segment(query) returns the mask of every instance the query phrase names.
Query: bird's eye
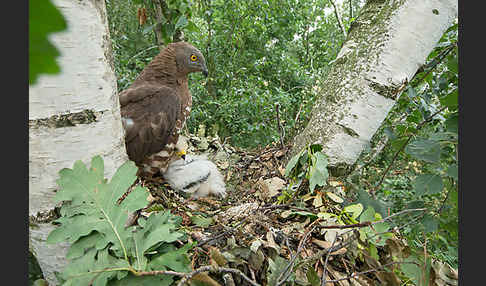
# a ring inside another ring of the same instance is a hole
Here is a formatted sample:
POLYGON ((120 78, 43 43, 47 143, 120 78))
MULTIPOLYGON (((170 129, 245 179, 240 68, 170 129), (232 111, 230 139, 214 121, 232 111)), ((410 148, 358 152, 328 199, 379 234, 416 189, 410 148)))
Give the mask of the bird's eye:
POLYGON ((193 62, 197 61, 197 56, 194 54, 193 53, 190 57, 191 61, 193 62))

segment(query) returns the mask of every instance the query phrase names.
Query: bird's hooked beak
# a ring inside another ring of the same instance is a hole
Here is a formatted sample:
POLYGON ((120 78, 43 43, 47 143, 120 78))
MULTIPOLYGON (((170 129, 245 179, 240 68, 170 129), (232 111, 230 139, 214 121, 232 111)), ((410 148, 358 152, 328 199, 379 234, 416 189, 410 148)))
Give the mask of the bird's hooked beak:
POLYGON ((206 77, 208 77, 208 72, 207 68, 204 68, 202 71, 203 75, 206 77))

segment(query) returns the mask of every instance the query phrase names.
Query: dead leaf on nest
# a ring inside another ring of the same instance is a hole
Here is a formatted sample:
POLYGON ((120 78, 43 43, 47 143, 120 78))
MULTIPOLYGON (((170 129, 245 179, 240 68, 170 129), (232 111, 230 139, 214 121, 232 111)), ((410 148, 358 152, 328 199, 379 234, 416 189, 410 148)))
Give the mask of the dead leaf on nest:
POLYGON ((326 192, 326 195, 333 201, 337 203, 341 203, 345 201, 342 198, 331 192, 326 192))
POLYGON ((280 158, 281 157, 286 153, 282 150, 277 150, 279 151, 275 152, 275 154, 274 154, 276 158, 280 158))
MULTIPOLYGON (((332 245, 333 244, 327 241, 324 241, 312 238, 312 243, 316 244, 318 246, 323 249, 327 249, 331 248, 332 245)), ((343 254, 347 252, 347 250, 346 248, 342 248, 334 252, 330 253, 330 255, 336 255, 343 254)))
POLYGON ((249 166, 250 169, 256 169, 260 168, 260 166, 257 162, 253 161, 255 162, 252 162, 249 166))
POLYGON ((232 173, 232 172, 233 171, 229 170, 226 175, 225 181, 229 181, 231 177, 232 173))
POLYGON ((266 242, 264 239, 262 242, 263 246, 269 248, 273 248, 276 252, 278 255, 280 252, 280 246, 276 244, 275 240, 274 239, 273 233, 270 231, 269 230, 266 234, 266 242))
POLYGON ((446 263, 443 263, 437 260, 433 260, 432 262, 432 266, 433 270, 435 273, 435 277, 434 281, 436 285, 441 286, 453 286, 458 285, 458 271, 446 263))
POLYGON ((273 154, 270 152, 266 153, 261 156, 262 159, 267 160, 271 158, 273 154))
POLYGON ((157 200, 157 199, 152 196, 150 192, 149 192, 147 197, 147 201, 149 202, 153 202, 157 200))
POLYGON ((278 195, 280 190, 282 190, 285 186, 286 182, 280 178, 278 177, 272 177, 274 178, 267 179, 263 181, 267 187, 268 193, 270 197, 272 197, 278 195))
POLYGON ((237 221, 238 220, 245 218, 251 214, 258 208, 258 204, 256 203, 246 203, 236 206, 234 206, 219 214, 218 213, 218 217, 221 222, 221 223, 226 224, 233 220, 237 221))
MULTIPOLYGON (((393 272, 385 271, 377 271, 372 273, 376 276, 381 283, 383 285, 401 286, 401 282, 397 275, 393 272)), ((382 267, 381 263, 374 258, 369 255, 368 255, 364 252, 363 255, 365 263, 369 269, 378 269, 382 268, 382 267)))
POLYGON ((279 166, 278 169, 279 173, 283 176, 285 175, 285 168, 281 166, 279 166))
MULTIPOLYGON (((338 271, 334 269, 328 264, 327 267, 327 271, 335 280, 344 278, 348 276, 348 275, 345 274, 338 271)), ((351 286, 351 284, 346 280, 340 280, 342 281, 335 282, 334 285, 351 286)), ((331 280, 330 278, 329 280, 331 280)))
POLYGON ((220 162, 218 165, 219 168, 223 170, 227 169, 229 166, 229 162, 227 161, 222 161, 224 162, 220 162))

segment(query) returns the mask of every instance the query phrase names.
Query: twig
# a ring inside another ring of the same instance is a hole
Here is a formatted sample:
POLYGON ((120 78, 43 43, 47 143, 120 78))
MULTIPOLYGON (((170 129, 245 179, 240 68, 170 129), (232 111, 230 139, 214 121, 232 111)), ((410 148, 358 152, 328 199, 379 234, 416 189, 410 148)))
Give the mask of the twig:
POLYGON ((354 228, 358 228, 370 226, 380 223, 382 223, 392 218, 392 217, 400 215, 405 213, 419 211, 423 211, 427 209, 425 208, 420 208, 416 209, 407 209, 386 217, 380 220, 376 221, 367 221, 359 223, 347 225, 334 225, 320 226, 320 228, 329 229, 341 229, 354 228))
POLYGON ((280 139, 281 148, 283 149, 284 147, 284 143, 285 131, 281 124, 280 118, 279 115, 279 109, 280 105, 277 101, 275 104, 276 111, 276 115, 278 127, 279 131, 280 139))
MULTIPOLYGON (((331 251, 328 251, 326 255, 325 261, 323 267, 322 279, 321 286, 324 286, 326 283, 326 269, 328 261, 331 251)), ((330 248, 331 249, 333 248, 335 241, 338 236, 337 233, 334 237, 333 241, 330 248)))
POLYGON ((249 283, 254 286, 259 286, 261 285, 251 279, 238 269, 221 267, 209 266, 203 266, 189 273, 177 273, 179 274, 183 274, 183 278, 181 279, 177 285, 178 286, 182 286, 186 283, 194 276, 199 273, 209 271, 209 272, 226 273, 230 273, 239 275, 249 283))
POLYGON ((357 278, 355 277, 357 276, 370 273, 379 271, 385 268, 386 267, 396 264, 417 264, 416 262, 408 261, 399 262, 395 261, 387 264, 382 265, 381 267, 365 271, 361 272, 353 273, 352 275, 345 277, 333 280, 330 280, 325 283, 334 283, 339 281, 346 280, 353 278, 357 278))
POLYGON ((424 242, 424 256, 423 273, 423 280, 425 283, 426 278, 427 260, 427 239, 426 232, 423 232, 424 242))
MULTIPOLYGON (((450 192, 452 188, 448 188, 446 195, 446 196, 437 212, 438 214, 442 214, 441 213, 448 199, 450 192)), ((453 179, 451 178, 450 179, 453 183, 453 179)))
MULTIPOLYGON (((434 69, 453 49, 457 44, 457 42, 451 44, 443 50, 433 59, 432 59, 431 63, 433 63, 433 64, 429 69, 425 75, 416 82, 417 84, 423 81, 434 69)), ((428 66, 430 64, 429 62, 428 66)))
POLYGON ((337 19, 338 24, 340 28, 343 33, 345 39, 347 36, 347 34, 345 29, 343 25, 340 17, 338 13, 337 7, 334 2, 333 0, 329 0, 329 1, 332 5, 334 8, 334 12, 337 19))
POLYGON ((299 109, 294 120, 295 124, 299 118, 302 108, 303 104, 302 102, 299 107, 299 109))
POLYGON ((350 19, 354 18, 353 17, 352 1, 353 0, 349 0, 349 7, 350 19))
POLYGON ((299 254, 302 250, 308 237, 313 231, 316 227, 315 223, 319 221, 321 219, 316 219, 310 226, 309 224, 310 231, 309 229, 299 243, 297 251, 293 254, 291 259, 290 261, 282 273, 278 277, 276 286, 279 286, 283 284, 289 277, 292 272, 289 271, 295 262, 296 259, 299 254))
MULTIPOLYGON (((242 220, 233 228, 228 229, 225 231, 211 238, 209 238, 205 240, 198 243, 196 247, 200 247, 210 242, 218 239, 230 233, 232 233, 236 231, 239 227, 243 225, 243 223, 247 221, 250 217, 249 215, 242 220)), ((259 209, 257 208, 255 211, 256 211, 259 209)))
POLYGON ((373 224, 374 223, 370 221, 366 221, 364 222, 355 224, 345 225, 334 225, 320 226, 320 228, 329 229, 339 229, 356 228, 365 227, 369 226, 373 224))

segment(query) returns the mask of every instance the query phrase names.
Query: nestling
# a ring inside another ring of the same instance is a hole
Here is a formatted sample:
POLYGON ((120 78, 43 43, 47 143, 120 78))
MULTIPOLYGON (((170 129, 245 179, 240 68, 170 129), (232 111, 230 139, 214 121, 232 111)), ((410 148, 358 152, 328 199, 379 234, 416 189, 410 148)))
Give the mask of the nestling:
POLYGON ((225 198, 226 194, 226 190, 224 180, 222 175, 219 171, 214 163, 208 160, 206 156, 202 155, 191 156, 187 154, 185 160, 181 159, 170 163, 167 170, 163 175, 164 178, 175 190, 191 194, 191 198, 205 197, 209 195, 212 195, 225 198))

